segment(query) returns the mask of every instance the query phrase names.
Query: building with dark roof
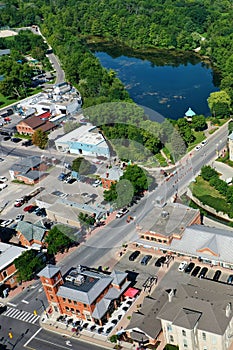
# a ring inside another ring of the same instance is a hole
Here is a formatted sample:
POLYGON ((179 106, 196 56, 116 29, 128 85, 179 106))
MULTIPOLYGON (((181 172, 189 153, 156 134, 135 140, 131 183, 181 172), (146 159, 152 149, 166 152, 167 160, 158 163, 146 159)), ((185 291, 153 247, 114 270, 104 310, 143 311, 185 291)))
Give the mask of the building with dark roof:
POLYGON ((22 246, 29 247, 36 249, 40 249, 44 244, 44 240, 48 230, 43 226, 39 224, 34 224, 30 222, 24 221, 19 221, 16 228, 18 238, 22 246))
POLYGON ((23 158, 16 163, 13 164, 9 170, 9 173, 12 180, 16 179, 23 182, 27 184, 35 184, 37 183, 47 175, 47 174, 43 172, 47 169, 47 167, 43 159, 39 156, 32 156, 24 158, 23 158))
POLYGON ((124 294, 130 286, 131 282, 127 280, 128 273, 117 271, 113 271, 111 274, 102 272, 95 269, 79 266, 75 269, 73 269, 63 278, 60 271, 50 264, 39 273, 50 307, 56 312, 70 316, 75 316, 83 320, 92 321, 100 325, 109 318, 113 310, 117 307, 118 303, 124 299, 124 294))
POLYGON ((33 135, 36 130, 40 129, 43 131, 49 131, 53 130, 56 126, 51 122, 47 120, 47 116, 46 118, 40 118, 40 116, 33 116, 19 122, 16 126, 17 131, 19 134, 32 135, 33 135))

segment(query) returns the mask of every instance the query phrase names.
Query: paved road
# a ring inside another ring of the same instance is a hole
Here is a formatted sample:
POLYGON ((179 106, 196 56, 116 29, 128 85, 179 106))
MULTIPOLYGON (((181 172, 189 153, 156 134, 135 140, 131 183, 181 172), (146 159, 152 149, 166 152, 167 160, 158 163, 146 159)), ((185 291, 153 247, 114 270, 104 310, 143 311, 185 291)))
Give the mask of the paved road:
MULTIPOLYGON (((111 223, 89 239, 88 242, 80 247, 59 264, 64 273, 72 267, 79 264, 91 266, 106 265, 106 263, 116 252, 122 245, 122 243, 133 240, 136 236, 135 222, 139 223, 141 219, 150 212, 156 199, 161 195, 166 202, 177 192, 179 192, 188 185, 200 170, 203 165, 212 162, 216 156, 216 152, 222 148, 227 138, 227 126, 224 126, 211 137, 203 148, 197 152, 193 152, 184 158, 177 167, 177 174, 170 178, 169 181, 165 181, 154 191, 145 196, 141 201, 130 210, 130 214, 135 217, 135 221, 127 225, 125 217, 116 220, 111 223)), ((37 310, 39 314, 43 311, 44 305, 47 306, 44 293, 41 289, 39 280, 34 289, 27 289, 21 294, 14 298, 12 307, 25 312, 33 313, 33 310, 37 310)), ((20 322, 24 324, 26 323, 14 318, 8 317, 7 327, 11 327, 14 332, 18 332, 20 322)), ((11 151, 13 155, 24 156, 27 154, 31 154, 31 150, 26 151, 17 148, 11 151)), ((43 347, 43 340, 38 340, 36 336, 34 343, 35 349, 43 348, 48 349, 48 344, 43 347)), ((35 326, 29 322, 26 327, 31 335, 35 326)), ((0 315, 0 323, 5 325, 7 316, 0 315)), ((57 343, 57 336, 53 335, 53 341, 57 343)), ((3 152, 7 151, 7 148, 3 147, 3 152)), ((41 339, 45 338, 40 332, 41 339)), ((21 349, 17 345, 14 349, 21 349)))

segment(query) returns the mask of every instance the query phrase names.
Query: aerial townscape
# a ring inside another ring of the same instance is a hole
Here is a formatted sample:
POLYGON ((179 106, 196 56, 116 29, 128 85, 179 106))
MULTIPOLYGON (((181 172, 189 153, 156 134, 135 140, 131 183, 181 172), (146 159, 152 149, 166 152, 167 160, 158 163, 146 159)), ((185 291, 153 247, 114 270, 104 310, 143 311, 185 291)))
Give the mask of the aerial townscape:
POLYGON ((141 350, 233 350, 233 50, 233 9, 231 0, 110 0, 106 1, 58 0, 1 0, 0 5, 0 350, 51 350, 56 349, 93 350, 108 349, 141 350))

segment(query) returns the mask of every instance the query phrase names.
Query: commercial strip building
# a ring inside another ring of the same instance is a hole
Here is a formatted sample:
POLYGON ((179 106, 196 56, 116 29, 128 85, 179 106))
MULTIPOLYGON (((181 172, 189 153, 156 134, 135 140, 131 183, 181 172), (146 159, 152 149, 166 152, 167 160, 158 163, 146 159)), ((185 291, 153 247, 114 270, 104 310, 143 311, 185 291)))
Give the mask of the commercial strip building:
POLYGON ((111 274, 101 272, 95 269, 79 266, 75 269, 72 269, 66 276, 62 277, 61 273, 59 268, 53 265, 48 265, 38 274, 43 285, 47 299, 52 310, 61 314, 76 317, 82 320, 92 321, 99 325, 101 325, 108 320, 111 314, 125 297, 124 295, 129 288, 131 283, 128 279, 128 274, 124 272, 112 270, 111 274))
POLYGON ((161 290, 156 289, 152 294, 144 299, 141 309, 133 314, 129 325, 126 330, 131 339, 141 343, 145 346, 149 344, 156 344, 158 335, 162 332, 166 343, 178 346, 180 350, 201 350, 205 349, 218 350, 227 350, 231 345, 233 337, 233 312, 232 308, 233 304, 232 286, 221 284, 208 280, 192 278, 188 284, 179 284, 175 290, 161 290))
POLYGON ((88 124, 82 126, 66 134, 55 141, 55 145, 57 150, 61 152, 69 153, 74 154, 80 154, 88 156, 94 156, 92 157, 103 156, 109 159, 110 155, 110 151, 107 143, 105 139, 96 126, 94 126, 88 123, 88 124))

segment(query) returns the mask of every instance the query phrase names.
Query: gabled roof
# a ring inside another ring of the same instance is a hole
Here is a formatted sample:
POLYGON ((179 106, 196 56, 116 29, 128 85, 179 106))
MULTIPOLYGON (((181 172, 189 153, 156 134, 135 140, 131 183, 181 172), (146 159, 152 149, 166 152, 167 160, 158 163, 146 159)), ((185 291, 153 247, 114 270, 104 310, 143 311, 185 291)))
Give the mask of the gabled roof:
POLYGON ((219 248, 218 241, 216 235, 214 235, 208 239, 198 250, 197 248, 197 252, 200 251, 200 252, 203 251, 208 250, 213 253, 213 255, 219 256, 219 248))
POLYGON ((113 270, 110 276, 114 278, 113 279, 112 283, 116 285, 120 285, 123 280, 127 277, 127 273, 121 271, 113 270))
POLYGON ((97 303, 93 312, 92 315, 93 318, 100 319, 105 315, 108 310, 109 306, 111 302, 111 300, 108 300, 104 298, 97 303))
POLYGON ((40 118, 36 116, 33 116, 28 118, 21 121, 20 121, 18 125, 25 124, 32 128, 33 129, 38 128, 39 126, 44 124, 46 122, 40 119, 40 118))
POLYGON ((47 229, 41 226, 33 224, 29 222, 25 221, 19 221, 17 225, 16 230, 24 236, 29 242, 32 240, 36 240, 42 242, 43 239, 45 234, 47 231, 47 229))
POLYGON ((188 309, 182 307, 174 320, 174 322, 177 326, 186 328, 191 330, 192 329, 195 327, 200 318, 202 314, 201 312, 188 309))
POLYGON ((38 274, 39 277, 51 278, 60 271, 60 269, 54 265, 48 264, 45 268, 41 270, 38 274))

